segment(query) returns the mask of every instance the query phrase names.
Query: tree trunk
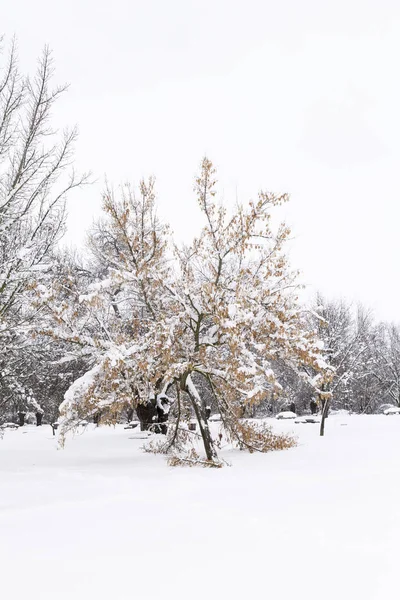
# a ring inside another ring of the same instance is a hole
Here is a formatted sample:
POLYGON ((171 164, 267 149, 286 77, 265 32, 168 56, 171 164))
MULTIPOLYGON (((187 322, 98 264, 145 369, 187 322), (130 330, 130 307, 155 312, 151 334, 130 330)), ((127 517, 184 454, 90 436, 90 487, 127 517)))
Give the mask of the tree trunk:
POLYGON ((140 427, 141 431, 146 431, 150 429, 154 422, 153 417, 157 414, 155 408, 150 401, 146 404, 138 403, 136 410, 137 416, 140 422, 140 427))
POLYGON ((19 421, 19 426, 21 426, 21 427, 25 425, 25 417, 26 413, 24 412, 20 412, 18 413, 19 421))
POLYGON ((213 462, 218 461, 218 456, 214 446, 209 427, 204 411, 198 401, 187 386, 186 391, 190 399, 197 419, 199 424, 200 431, 202 438, 207 459, 208 460, 213 462))
POLYGON ((41 427, 42 423, 43 414, 38 412, 35 416, 36 416, 36 425, 41 427))
POLYGON ((326 398, 323 403, 323 406, 321 416, 320 432, 320 436, 324 436, 325 424, 325 420, 327 417, 328 412, 329 408, 329 399, 326 398))

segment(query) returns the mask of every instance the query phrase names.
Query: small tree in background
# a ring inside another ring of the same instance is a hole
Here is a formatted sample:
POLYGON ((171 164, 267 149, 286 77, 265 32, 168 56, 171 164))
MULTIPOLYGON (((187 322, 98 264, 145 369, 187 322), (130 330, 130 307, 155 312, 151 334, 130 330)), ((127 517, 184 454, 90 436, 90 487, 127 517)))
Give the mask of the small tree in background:
POLYGON ((400 408, 400 327, 394 324, 382 323, 375 327, 371 335, 370 357, 367 374, 378 382, 381 402, 386 401, 400 408))

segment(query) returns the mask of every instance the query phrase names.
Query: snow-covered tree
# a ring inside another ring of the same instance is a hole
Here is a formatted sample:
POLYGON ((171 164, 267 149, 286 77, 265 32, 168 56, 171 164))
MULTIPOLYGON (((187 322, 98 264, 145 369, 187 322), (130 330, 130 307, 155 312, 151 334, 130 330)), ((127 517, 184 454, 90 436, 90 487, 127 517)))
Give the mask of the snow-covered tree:
MULTIPOLYGON (((226 209, 217 202, 213 165, 205 158, 195 188, 200 209, 205 219, 205 227, 190 247, 168 249, 168 230, 156 220, 152 182, 142 183, 138 197, 130 190, 124 192, 120 201, 108 192, 103 200, 107 218, 90 238, 96 259, 108 267, 106 276, 80 296, 76 310, 69 304, 59 315, 59 335, 71 337, 98 350, 94 368, 71 386, 62 409, 67 427, 86 411, 101 410, 112 415, 118 406, 135 398, 144 403, 151 394, 164 393, 168 386, 175 384, 179 402, 186 403, 197 419, 207 458, 210 463, 217 463, 215 444, 208 425, 205 402, 195 380, 204 379, 222 416, 226 434, 242 448, 264 451, 271 448, 271 434, 241 419, 247 406, 256 405, 266 397, 273 398, 281 392, 281 386, 273 369, 274 361, 282 357, 307 378, 302 366, 307 365, 323 373, 326 365, 321 357, 320 345, 308 330, 296 296, 296 274, 290 270, 282 249, 290 231, 283 225, 273 230, 272 211, 288 198, 261 191, 257 201, 236 208, 229 218, 226 209), (88 324, 97 322, 97 330, 87 336, 88 324)), ((308 380, 310 385, 319 386, 324 374, 308 380)), ((178 410, 179 415, 188 413, 184 410, 178 410)))
MULTIPOLYGON (((52 253, 64 230, 65 220, 65 202, 68 192, 85 182, 86 177, 76 177, 71 167, 76 130, 66 131, 61 136, 51 128, 51 110, 65 87, 50 88, 53 68, 50 52, 45 48, 39 61, 37 70, 32 78, 23 76, 19 69, 15 42, 8 53, 0 67, 0 372, 5 374, 2 380, 16 376, 19 357, 27 345, 27 335, 36 318, 38 309, 32 303, 32 291, 52 262, 52 253)), ((0 386, 0 404, 5 403, 4 386, 0 386)))
POLYGON ((241 419, 246 407, 256 405, 266 397, 274 398, 281 392, 282 388, 273 369, 274 360, 284 358, 298 370, 306 363, 318 369, 324 368, 318 344, 306 328, 296 300, 296 274, 290 270, 282 249, 290 231, 283 225, 273 232, 272 210, 287 200, 287 196, 261 192, 256 202, 250 202, 247 207, 238 206, 230 217, 225 208, 216 201, 216 185, 214 168, 208 160, 203 160, 200 177, 196 181, 195 189, 200 209, 205 217, 206 225, 190 247, 177 252, 178 274, 174 282, 168 287, 170 310, 161 314, 154 331, 151 346, 159 350, 151 356, 149 363, 155 372, 166 379, 179 381, 180 387, 188 396, 198 421, 208 460, 215 460, 215 450, 205 416, 205 405, 194 382, 193 375, 205 378, 209 383, 229 437, 240 446, 253 450, 261 450, 267 447, 262 437, 248 422, 241 419))
POLYGON ((67 397, 68 418, 64 423, 64 429, 81 418, 101 413, 103 422, 113 420, 123 409, 136 406, 139 402, 146 403, 155 388, 139 369, 133 369, 133 344, 141 341, 163 306, 164 279, 168 277, 170 267, 167 255, 168 228, 159 222, 155 208, 154 181, 141 182, 137 193, 128 186, 122 186, 119 196, 111 189, 107 190, 103 198, 104 217, 99 221, 90 233, 88 243, 90 254, 86 267, 79 269, 82 276, 76 277, 76 273, 60 274, 40 289, 38 301, 52 319, 41 329, 41 333, 56 338, 82 354, 94 367, 69 390, 67 397))
POLYGON ((374 330, 372 336, 368 374, 379 383, 379 403, 388 402, 400 407, 400 327, 394 324, 380 323, 374 330))
POLYGON ((369 342, 368 331, 369 315, 360 307, 356 314, 351 305, 343 300, 335 301, 328 301, 320 294, 318 294, 310 311, 310 325, 315 328, 319 339, 323 340, 323 348, 324 358, 331 369, 331 378, 324 385, 324 391, 329 392, 330 396, 320 399, 322 406, 321 435, 323 435, 325 419, 328 414, 329 406, 332 401, 335 408, 352 408, 358 380, 368 355, 369 342))

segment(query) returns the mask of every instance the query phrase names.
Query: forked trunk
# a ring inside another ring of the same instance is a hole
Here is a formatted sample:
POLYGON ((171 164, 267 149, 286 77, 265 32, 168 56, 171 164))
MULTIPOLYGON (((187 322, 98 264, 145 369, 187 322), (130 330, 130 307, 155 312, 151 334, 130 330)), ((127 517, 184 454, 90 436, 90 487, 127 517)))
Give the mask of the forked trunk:
POLYGON ((195 386, 191 382, 191 386, 186 387, 186 391, 189 397, 191 402, 197 419, 199 424, 199 427, 202 438, 207 459, 208 460, 213 462, 218 461, 218 456, 216 451, 214 445, 211 435, 208 423, 206 418, 205 411, 202 407, 200 402, 191 388, 195 386))

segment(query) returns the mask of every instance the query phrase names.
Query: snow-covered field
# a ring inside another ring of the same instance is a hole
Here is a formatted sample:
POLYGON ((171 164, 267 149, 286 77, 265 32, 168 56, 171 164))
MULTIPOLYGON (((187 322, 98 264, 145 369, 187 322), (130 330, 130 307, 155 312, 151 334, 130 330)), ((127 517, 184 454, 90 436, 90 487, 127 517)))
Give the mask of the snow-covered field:
POLYGON ((291 450, 263 455, 251 455, 236 451, 224 456, 233 466, 218 470, 195 468, 169 468, 163 457, 141 453, 142 440, 132 439, 135 432, 122 427, 90 429, 70 440, 64 450, 59 450, 48 426, 6 432, 0 444, 0 598, 6 600, 27 600, 178 599, 321 599, 382 600, 399 598, 398 550, 400 535, 400 416, 329 416, 325 438, 318 438, 318 425, 276 421, 274 426, 281 431, 295 431, 299 437, 299 446, 291 450))

